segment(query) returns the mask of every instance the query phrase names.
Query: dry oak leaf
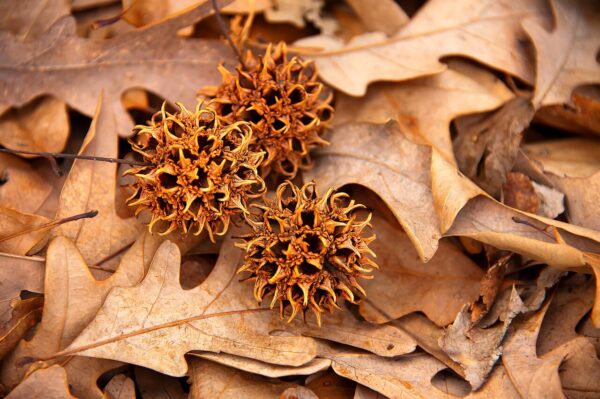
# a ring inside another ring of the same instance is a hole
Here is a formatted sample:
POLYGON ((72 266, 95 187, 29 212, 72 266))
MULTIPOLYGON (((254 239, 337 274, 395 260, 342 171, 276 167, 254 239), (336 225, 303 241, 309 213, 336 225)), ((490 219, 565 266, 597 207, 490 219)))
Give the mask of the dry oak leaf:
POLYGON ((305 27, 307 21, 311 23, 316 27, 324 34, 332 34, 338 29, 337 20, 331 18, 325 17, 321 15, 321 9, 325 4, 325 0, 272 0, 272 7, 265 9, 265 18, 268 22, 275 23, 290 23, 299 28, 305 27))
POLYGON ((198 352, 193 352, 188 355, 209 360, 213 362, 251 373, 273 378, 303 375, 310 375, 328 369, 331 365, 331 360, 322 358, 316 358, 305 364, 297 367, 285 366, 263 362, 254 359, 246 358, 226 353, 198 352))
POLYGON ((161 245, 155 255, 145 279, 137 287, 113 289, 94 319, 64 352, 118 360, 150 368, 170 376, 184 376, 188 368, 184 355, 191 350, 197 350, 228 353, 282 365, 300 366, 312 360, 317 354, 316 342, 311 338, 295 336, 280 336, 270 335, 269 323, 272 318, 277 316, 269 308, 256 308, 256 303, 248 286, 240 283, 235 271, 243 253, 226 240, 214 270, 200 286, 184 291, 179 283, 180 253, 176 245, 168 241, 161 245))
POLYGON ((565 396, 571 399, 582 399, 595 398, 600 396, 600 361, 597 356, 595 348, 589 340, 580 336, 551 351, 553 355, 562 355, 564 360, 560 367, 559 374, 565 396))
POLYGON ((67 378, 67 374, 64 368, 57 365, 55 365, 48 368, 35 371, 30 375, 13 390, 9 394, 6 399, 40 398, 51 399, 77 399, 69 392, 69 384, 67 378))
MULTIPOLYGON (((57 214, 58 219, 81 213, 94 209, 100 212, 95 218, 76 221, 62 225, 53 231, 53 236, 65 236, 72 239, 88 264, 96 264, 127 247, 138 237, 140 228, 133 218, 123 219, 116 213, 115 202, 117 164, 80 160, 75 160, 62 189, 60 196, 57 214)), ((113 104, 109 102, 107 97, 101 95, 92 123, 80 150, 79 155, 101 156, 117 158, 118 154, 118 140, 116 129, 113 104)))
POLYGON ((328 370, 306 378, 305 382, 305 386, 313 391, 319 398, 336 399, 357 398, 354 396, 357 386, 357 384, 352 381, 341 377, 334 373, 333 370, 328 370))
POLYGON ((429 174, 431 154, 431 147, 417 144, 406 139, 398 123, 393 120, 384 125, 378 125, 366 123, 354 123, 336 127, 328 136, 331 145, 315 153, 315 167, 306 173, 307 178, 316 180, 319 190, 323 192, 330 187, 338 188, 346 184, 354 183, 362 185, 377 193, 388 205, 414 245, 420 258, 428 262, 437 249, 441 235, 431 193, 431 179, 429 174), (386 142, 385 149, 381 144, 386 142))
POLYGON ((43 303, 43 297, 34 297, 26 300, 16 299, 12 304, 12 316, 11 320, 5 323, 0 323, 0 360, 16 345, 29 329, 39 322, 41 318, 43 303))
POLYGON ((451 323, 464 304, 473 302, 477 298, 480 281, 483 275, 481 269, 454 245, 447 241, 441 241, 437 252, 427 265, 423 265, 410 241, 404 232, 388 223, 380 217, 374 216, 372 220, 373 231, 377 233, 377 239, 371 245, 372 249, 377 255, 377 262, 381 269, 373 271, 374 279, 365 281, 363 286, 368 294, 367 301, 360 303, 360 314, 372 323, 385 323, 413 312, 421 311, 432 321, 441 327, 451 323))
POLYGON ((70 133, 70 127, 68 111, 65 103, 53 97, 46 96, 37 98, 23 106, 5 113, 0 118, 0 144, 7 148, 18 150, 45 152, 61 152, 64 148, 70 133))
POLYGON ((450 135, 450 124, 452 120, 461 115, 487 111, 497 108, 513 96, 506 86, 491 74, 479 68, 472 67, 467 70, 461 71, 450 69, 436 75, 399 83, 377 83, 370 86, 365 96, 360 98, 340 94, 336 99, 336 125, 348 122, 361 122, 384 123, 391 119, 396 119, 406 134, 414 141, 434 147, 448 160, 455 162, 450 135), (473 78, 475 73, 491 82, 492 86, 473 78))
POLYGON ((31 252, 36 252, 44 245, 47 240, 49 230, 42 227, 50 221, 47 218, 33 214, 23 213, 10 208, 0 207, 0 246, 0 251, 17 255, 25 255, 31 252), (6 239, 10 236, 15 236, 14 238, 6 239))
MULTIPOLYGON (((45 301, 42 320, 33 338, 28 341, 22 340, 17 347, 4 361, 1 377, 2 384, 9 387, 15 386, 23 378, 28 366, 20 367, 16 364, 20 358, 27 357, 37 358, 50 356, 64 348, 79 334, 95 315, 110 290, 118 286, 131 286, 140 281, 145 273, 158 243, 145 233, 122 258, 119 268, 109 278, 99 281, 94 278, 79 251, 70 240, 64 237, 55 238, 48 247, 46 259, 45 286, 45 301)), ((66 370, 74 394, 89 398, 101 398, 102 394, 96 384, 96 380, 106 371, 119 366, 118 362, 80 357, 72 357, 66 362, 61 362, 66 370)))
POLYGON ((514 323, 504 343, 504 348, 502 356, 502 362, 512 382, 522 397, 535 399, 540 398, 564 398, 558 373, 558 369, 565 355, 550 353, 539 359, 536 352, 536 344, 539 331, 550 301, 548 302, 538 311, 519 323, 514 323))
POLYGON ((514 75, 528 82, 533 82, 533 64, 523 44, 527 38, 519 22, 524 18, 545 19, 545 4, 537 0, 519 2, 490 0, 474 2, 470 0, 447 2, 440 0, 434 0, 426 3, 412 20, 390 39, 382 32, 364 34, 353 38, 347 45, 333 37, 324 35, 303 39, 295 43, 300 47, 310 47, 323 49, 303 51, 305 57, 315 59, 321 78, 343 92, 356 96, 364 96, 368 83, 384 80, 399 81, 439 73, 446 68, 439 58, 454 55, 465 56, 514 75), (370 66, 365 68, 365 62, 370 66))
POLYGON ((293 398, 302 399, 319 399, 310 389, 288 382, 271 380, 225 366, 203 359, 196 358, 190 360, 190 381, 191 385, 189 399, 209 398, 232 399, 255 398, 277 399, 290 397, 283 395, 285 391, 291 388, 299 388, 298 394, 293 398))
POLYGON ((37 213, 48 199, 51 195, 54 189, 52 179, 48 178, 47 168, 39 168, 34 166, 22 159, 8 154, 0 154, 0 205, 6 207, 12 208, 18 211, 26 213, 37 213))
POLYGON ((128 377, 123 374, 117 374, 110 380, 104 389, 104 399, 136 399, 135 384, 132 379, 128 377))
POLYGON ((556 140, 539 142, 526 145, 523 149, 531 159, 541 165, 541 171, 553 186, 565 194, 568 219, 574 224, 596 230, 600 230, 600 145, 597 140, 578 138, 556 140))
POLYGON ((25 290, 38 293, 43 292, 44 284, 44 267, 43 258, 17 256, 9 254, 0 253, 0 325, 3 325, 10 320, 14 301, 19 300, 21 292, 25 290))
POLYGON ((8 31, 13 33, 19 40, 30 39, 39 37, 47 30, 60 18, 66 15, 70 14, 70 0, 55 0, 49 2, 45 0, 29 0, 25 6, 22 1, 16 0, 5 0, 0 3, 0 31, 8 31))
POLYGON ((175 33, 178 29, 191 25, 211 12, 212 6, 209 1, 198 7, 157 24, 108 39, 97 41, 81 38, 76 35, 74 17, 68 16, 60 19, 37 40, 15 40, 15 36, 7 33, 0 33, 0 46, 3 50, 3 56, 0 62, 0 89, 2 105, 20 106, 43 94, 51 94, 67 102, 70 106, 86 115, 93 115, 99 93, 103 90, 115 113, 116 129, 121 136, 131 135, 132 120, 121 104, 121 94, 130 87, 142 87, 169 99, 176 99, 186 104, 195 104, 195 88, 218 84, 220 78, 215 67, 216 63, 230 60, 232 53, 221 42, 207 40, 178 38, 175 33))
POLYGON ((522 399, 519 393, 513 385, 504 368, 501 364, 497 364, 489 375, 485 383, 479 390, 472 392, 464 398, 467 399, 493 399, 497 398, 510 399, 522 399))
POLYGON ((381 30, 390 36, 396 33, 404 25, 410 21, 409 17, 399 4, 392 0, 380 0, 376 2, 366 2, 359 0, 348 0, 347 2, 352 8, 356 14, 362 21, 368 30, 373 31, 381 30))
POLYGON ((537 21, 526 19, 522 21, 523 27, 532 40, 536 51, 536 70, 535 91, 533 102, 536 107, 566 103, 570 103, 572 91, 579 85, 600 83, 600 63, 596 57, 600 48, 600 4, 592 1, 554 0, 551 3, 554 19, 554 29, 550 32, 542 27, 537 21))
POLYGON ((423 353, 412 354, 393 358, 388 358, 322 343, 321 356, 332 360, 332 369, 339 375, 357 382, 391 398, 440 398, 449 399, 454 397, 444 393, 433 386, 430 381, 438 372, 446 368, 444 364, 427 354, 423 353))

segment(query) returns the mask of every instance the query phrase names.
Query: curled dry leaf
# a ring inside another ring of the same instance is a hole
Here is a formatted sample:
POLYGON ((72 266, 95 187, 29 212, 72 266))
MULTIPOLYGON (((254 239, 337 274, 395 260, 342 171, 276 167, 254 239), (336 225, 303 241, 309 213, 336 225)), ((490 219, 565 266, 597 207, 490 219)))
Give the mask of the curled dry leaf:
POLYGON ((527 18, 521 22, 523 27, 532 40, 536 51, 537 60, 536 67, 535 94, 533 100, 536 107, 570 102, 572 91, 576 86, 600 82, 600 65, 597 59, 597 53, 600 48, 600 7, 597 2, 562 0, 554 0, 550 2, 554 18, 554 29, 550 32, 537 22, 527 18))
POLYGON ((272 380, 228 367, 203 359, 195 358, 190 360, 190 380, 191 386, 189 399, 194 399, 218 397, 223 399, 254 398, 280 398, 317 399, 315 394, 307 388, 292 383, 272 380), (297 389, 296 396, 290 396, 284 393, 290 388, 297 389))
POLYGON ((483 275, 481 269, 455 246, 447 241, 441 241, 437 252, 427 265, 423 265, 406 234, 375 215, 372 220, 373 228, 379 238, 370 245, 377 256, 377 261, 380 266, 379 270, 374 271, 374 279, 364 282, 364 288, 368 294, 367 300, 360 304, 360 314, 373 323, 383 323, 396 319, 413 312, 420 311, 439 326, 445 326, 452 322, 464 304, 473 302, 478 295, 479 281, 483 275))
POLYGON ((142 87, 170 99, 176 99, 186 104, 193 104, 195 92, 191 89, 218 83, 219 79, 213 60, 230 60, 230 51, 220 42, 197 39, 184 39, 176 36, 175 31, 196 22, 210 13, 212 6, 210 2, 206 2, 191 11, 148 27, 104 40, 95 41, 78 37, 75 32, 75 20, 70 16, 59 19, 38 40, 15 41, 13 34, 0 33, 0 47, 5 49, 4 56, 0 62, 0 91, 8 94, 0 100, 3 105, 21 106, 38 96, 49 93, 66 101, 70 106, 86 115, 93 115, 98 94, 104 89, 107 104, 111 104, 116 120, 116 130, 122 136, 129 136, 132 125, 132 120, 121 105, 121 95, 127 88, 142 87), (135 46, 127 45, 136 42, 135 46), (35 81, 35 86, 29 83, 35 81))
MULTIPOLYGON (((61 192, 58 207, 57 218, 67 217, 94 209, 99 211, 98 216, 65 224, 53 231, 53 236, 65 236, 72 239, 88 264, 96 264, 128 247, 138 236, 140 228, 135 223, 133 218, 123 219, 117 215, 115 208, 116 177, 117 165, 101 162, 94 162, 83 160, 75 160, 61 192)), ((117 139, 114 106, 101 94, 91 126, 80 151, 81 155, 117 157, 117 139)))
POLYGON ((421 78, 401 83, 377 83, 370 86, 365 96, 358 98, 340 94, 336 98, 336 114, 335 123, 358 122, 384 123, 391 119, 396 119, 405 134, 414 141, 434 147, 448 160, 454 162, 454 154, 450 137, 450 124, 452 120, 461 115, 487 111, 497 108, 512 97, 511 93, 501 81, 488 71, 470 66, 466 69, 462 64, 453 63, 450 69, 434 76, 421 78))
MULTIPOLYGON (((1 377, 2 384, 8 387, 14 387, 27 372, 27 366, 18 365, 20 359, 26 357, 36 358, 51 356, 68 345, 76 335, 80 333, 93 317, 110 290, 117 286, 131 286, 142 279, 158 243, 144 234, 123 258, 119 267, 109 278, 99 281, 94 278, 80 253, 70 240, 64 237, 55 238, 48 247, 45 280, 45 300, 43 317, 34 337, 28 341, 23 340, 11 354, 4 359, 1 377)), ((106 371, 119 365, 117 362, 78 357, 74 357, 64 364, 74 394, 92 398, 101 398, 102 394, 96 385, 96 380, 106 371)))
POLYGON ((323 358, 316 358, 301 366, 295 367, 285 366, 267 363, 252 359, 233 355, 225 353, 198 352, 194 352, 189 355, 197 357, 237 369, 267 377, 275 378, 291 376, 308 375, 321 371, 326 370, 331 366, 331 360, 323 358))
POLYGON ((16 387, 6 398, 9 399, 34 398, 61 399, 77 399, 70 392, 67 378, 67 374, 64 368, 57 365, 55 365, 48 368, 35 371, 16 387))
POLYGON ((324 35, 303 39, 295 43, 299 46, 323 49, 319 51, 309 50, 305 56, 314 59, 324 80, 341 91, 354 96, 364 96, 368 83, 384 80, 399 81, 439 73, 447 67, 438 60, 447 55, 462 55, 515 75, 528 82, 533 81, 533 64, 521 42, 527 39, 519 23, 525 17, 537 18, 545 13, 540 11, 544 4, 537 1, 514 2, 506 1, 482 1, 474 3, 468 0, 449 3, 442 0, 428 1, 415 17, 394 36, 390 38, 380 32, 364 34, 354 38, 347 45, 335 38, 324 35), (369 63, 370 68, 364 68, 365 61, 369 63))

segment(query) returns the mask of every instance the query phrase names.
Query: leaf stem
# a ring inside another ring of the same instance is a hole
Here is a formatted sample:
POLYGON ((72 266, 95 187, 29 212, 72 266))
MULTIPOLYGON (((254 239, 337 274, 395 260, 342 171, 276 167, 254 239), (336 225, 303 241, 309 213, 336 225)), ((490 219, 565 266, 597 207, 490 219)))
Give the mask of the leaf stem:
POLYGON ((229 44, 236 55, 240 63, 245 69, 246 67, 243 57, 238 47, 236 46, 231 37, 223 19, 218 5, 216 0, 212 0, 212 4, 214 9, 216 18, 220 29, 222 33, 226 38, 229 44))
POLYGON ((151 166, 152 164, 148 162, 135 161, 131 161, 123 159, 114 158, 106 157, 71 154, 60 153, 44 152, 31 151, 23 150, 17 150, 5 148, 0 148, 0 152, 12 154, 34 155, 37 156, 54 159, 55 158, 72 159, 89 160, 94 161, 114 163, 121 164, 128 164, 134 166, 151 166))

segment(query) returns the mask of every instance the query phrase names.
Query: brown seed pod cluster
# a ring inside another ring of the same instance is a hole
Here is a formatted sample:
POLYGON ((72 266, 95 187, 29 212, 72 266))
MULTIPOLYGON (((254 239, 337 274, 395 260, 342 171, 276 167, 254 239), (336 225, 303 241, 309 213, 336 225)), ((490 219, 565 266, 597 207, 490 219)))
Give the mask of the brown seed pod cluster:
POLYGON ((178 102, 179 111, 172 114, 165 111, 165 104, 152 118, 148 125, 139 125, 134 128, 135 135, 130 141, 133 149, 150 165, 131 168, 125 173, 136 177, 132 186, 135 192, 127 201, 130 206, 137 206, 136 215, 145 210, 149 210, 152 218, 149 224, 150 231, 156 225, 163 235, 178 229, 184 233, 191 232, 198 235, 206 228, 211 240, 217 235, 226 234, 232 215, 247 212, 247 199, 261 196, 265 190, 265 184, 257 172, 265 153, 251 151, 252 129, 247 122, 224 124, 211 109, 203 109, 199 103, 193 113, 178 102))
POLYGON ((290 322, 299 313, 309 309, 316 315, 317 323, 321 325, 321 314, 326 310, 330 312, 339 307, 338 302, 341 297, 355 304, 358 295, 364 296, 365 292, 358 282, 359 278, 372 278, 370 274, 377 265, 371 258, 375 256, 368 246, 376 237, 363 237, 364 227, 370 227, 370 214, 365 220, 357 221, 356 209, 364 207, 351 200, 346 193, 329 190, 323 197, 319 198, 313 181, 300 188, 288 181, 278 187, 274 201, 265 201, 264 205, 253 205, 261 211, 247 218, 253 232, 243 237, 244 241, 237 244, 246 251, 244 264, 237 272, 249 272, 254 282, 254 297, 260 302, 267 296, 272 295, 271 308, 278 300, 282 319, 287 306, 291 307, 290 322))
POLYGON ((318 81, 316 68, 312 61, 304 61, 297 57, 287 58, 285 43, 281 43, 274 48, 270 44, 263 56, 257 57, 248 51, 244 64, 237 67, 234 74, 220 65, 219 70, 222 75, 223 81, 219 87, 208 87, 200 90, 200 94, 210 99, 209 104, 226 122, 247 121, 251 124, 254 134, 251 147, 257 151, 264 151, 266 156, 261 167, 261 176, 265 176, 272 170, 291 179, 297 174, 298 170, 310 167, 311 163, 309 152, 312 148, 328 144, 321 136, 333 117, 332 94, 318 81))

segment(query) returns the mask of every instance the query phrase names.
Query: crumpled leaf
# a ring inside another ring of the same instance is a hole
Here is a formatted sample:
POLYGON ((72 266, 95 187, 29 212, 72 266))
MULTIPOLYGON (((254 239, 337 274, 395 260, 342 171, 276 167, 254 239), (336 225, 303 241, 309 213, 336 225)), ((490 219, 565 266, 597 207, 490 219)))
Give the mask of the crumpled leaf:
POLYGON ((576 86, 600 82, 600 65, 597 60, 597 53, 600 48, 600 7, 597 2, 561 0, 552 0, 551 4, 554 17, 554 29, 550 32, 535 21, 528 19, 522 21, 523 28, 532 39, 537 55, 536 70, 535 93, 533 100, 536 107, 570 102, 572 91, 576 86))
POLYGON ((22 257, 4 253, 0 253, 0 325, 2 325, 10 320, 14 301, 18 301, 21 291, 26 290, 32 292, 39 293, 43 292, 44 284, 44 266, 43 259, 38 257, 22 257))
POLYGON ((4 49, 0 67, 0 91, 6 94, 0 101, 4 105, 20 106, 43 94, 51 94, 65 101, 73 108, 86 115, 93 115, 99 93, 104 89, 107 104, 111 104, 116 120, 116 129, 121 136, 131 135, 132 121, 120 103, 122 93, 130 87, 142 87, 167 98, 190 104, 195 103, 195 92, 197 88, 218 84, 220 80, 215 66, 216 62, 230 60, 231 52, 220 42, 197 39, 178 38, 174 32, 203 18, 211 11, 212 5, 208 2, 189 12, 155 25, 108 39, 97 41, 80 38, 75 34, 75 20, 69 16, 60 19, 38 40, 15 41, 15 37, 7 33, 0 34, 0 47, 4 49), (127 47, 131 42, 136 45, 127 47))
POLYGON ((483 274, 480 268, 450 242, 442 241, 436 254, 427 265, 423 265, 406 234, 375 215, 372 220, 373 231, 377 233, 377 239, 369 246, 377 255, 377 262, 381 269, 373 271, 374 279, 365 281, 362 285, 368 294, 367 300, 360 304, 360 314, 373 323, 383 323, 396 319, 413 312, 420 311, 439 326, 445 326, 452 322, 464 304, 473 302, 478 294, 479 282, 483 274))
MULTIPOLYGON (((37 358, 52 355, 69 344, 73 339, 91 320, 111 289, 121 285, 132 285, 141 280, 157 245, 154 241, 144 234, 123 258, 117 271, 105 280, 97 281, 91 274, 80 253, 70 240, 64 237, 55 238, 51 243, 47 252, 45 284, 45 302, 42 320, 33 338, 29 341, 21 341, 15 350, 4 360, 1 377, 4 386, 13 387, 20 381, 27 370, 27 366, 21 367, 16 363, 23 357, 37 358)), ((102 394, 96 385, 97 378, 106 371, 119 365, 117 362, 79 357, 74 357, 64 365, 68 375, 74 394, 92 398, 101 398, 102 394)))
POLYGON ((313 24, 324 34, 332 35, 337 30, 337 20, 321 16, 321 9, 325 3, 324 0, 273 0, 273 6, 265 10, 265 17, 267 21, 274 23, 290 23, 300 28, 306 25, 305 20, 313 24))
POLYGON ((223 399, 254 398, 292 398, 291 396, 285 396, 284 393, 287 389, 294 388, 298 390, 293 398, 303 399, 315 399, 319 398, 309 389, 289 382, 275 381, 270 380, 209 361, 202 359, 196 358, 191 360, 190 380, 191 384, 190 395, 190 399, 194 399, 218 397, 223 399))
POLYGON ((336 127, 327 137, 331 145, 315 153, 315 167, 306 173, 307 179, 315 179, 320 192, 324 192, 330 187, 338 188, 346 184, 360 184, 377 193, 388 205, 415 246, 419 257, 426 261, 430 259, 437 249, 440 236, 438 223, 431 194, 431 184, 429 169, 431 149, 426 146, 416 144, 404 138, 399 125, 393 120, 384 125, 377 125, 365 123, 354 123, 336 127), (380 146, 383 142, 387 143, 384 149, 380 146))
POLYGON ((448 70, 436 75, 399 83, 377 83, 370 86, 365 96, 358 98, 341 94, 336 97, 336 117, 333 123, 358 122, 385 123, 390 119, 396 119, 405 134, 414 141, 434 147, 448 160, 454 162, 454 154, 450 137, 450 124, 452 120, 461 115, 487 111, 497 108, 512 97, 512 93, 492 74, 480 68, 454 62, 448 70))
POLYGON ((0 251, 20 255, 25 255, 37 248, 39 249, 48 235, 48 229, 43 228, 35 230, 49 222, 47 218, 33 214, 22 213, 10 208, 0 207, 0 239, 4 239, 0 242, 0 251), (5 239, 21 232, 28 232, 18 235, 13 238, 5 239))
MULTIPOLYGON (((95 264, 126 248, 138 237, 140 228, 135 222, 135 218, 123 219, 117 215, 115 208, 116 177, 117 165, 108 163, 82 160, 75 160, 61 192, 57 214, 57 219, 85 212, 94 209, 100 212, 95 218, 76 221, 62 225, 53 231, 53 236, 67 236, 74 242, 88 264, 95 264)), ((118 157, 118 145, 113 105, 101 94, 93 121, 80 151, 82 155, 118 157)))
POLYGON ((9 399, 32 398, 63 399, 77 399, 69 392, 69 385, 67 379, 67 374, 64 368, 58 365, 55 365, 48 368, 35 371, 16 387, 6 398, 9 399))
POLYGON ((527 39, 519 23, 524 17, 539 18, 544 5, 536 1, 516 2, 491 0, 475 2, 465 0, 448 3, 442 0, 428 1, 413 19, 391 38, 380 32, 364 34, 354 38, 347 45, 335 38, 323 35, 300 40, 295 44, 302 47, 313 47, 321 50, 303 52, 304 56, 315 60, 322 79, 343 92, 356 96, 364 96, 368 83, 384 80, 398 81, 440 73, 447 67, 438 60, 447 55, 461 55, 475 59, 485 64, 512 74, 528 82, 533 81, 533 63, 519 42, 527 39), (364 67, 366 61, 370 68, 364 67))

